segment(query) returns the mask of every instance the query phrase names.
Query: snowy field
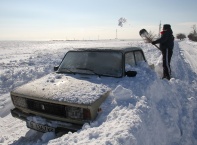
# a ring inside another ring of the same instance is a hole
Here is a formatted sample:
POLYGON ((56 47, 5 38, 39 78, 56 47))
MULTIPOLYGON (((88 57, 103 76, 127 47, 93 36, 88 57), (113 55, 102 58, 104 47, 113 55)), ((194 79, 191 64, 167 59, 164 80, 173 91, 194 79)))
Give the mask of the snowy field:
POLYGON ((125 145, 197 145, 197 44, 188 40, 180 41, 176 40, 171 64, 172 68, 172 74, 173 78, 169 81, 160 79, 161 75, 161 53, 153 46, 142 41, 126 41, 112 40, 110 41, 52 41, 38 42, 16 41, 1 41, 0 44, 0 145, 8 144, 15 145, 39 145, 43 144, 60 145, 125 145), (103 112, 99 115, 95 121, 90 124, 85 124, 82 129, 74 133, 69 132, 56 134, 52 133, 42 133, 26 128, 25 122, 12 117, 9 110, 13 107, 9 94, 12 89, 53 72, 53 67, 59 64, 65 53, 69 50, 79 48, 104 47, 106 46, 118 47, 123 46, 134 46, 141 47, 144 51, 148 64, 155 64, 155 71, 145 66, 140 69, 136 77, 132 78, 126 77, 118 80, 119 84, 114 86, 113 90, 107 100, 102 104, 103 112))

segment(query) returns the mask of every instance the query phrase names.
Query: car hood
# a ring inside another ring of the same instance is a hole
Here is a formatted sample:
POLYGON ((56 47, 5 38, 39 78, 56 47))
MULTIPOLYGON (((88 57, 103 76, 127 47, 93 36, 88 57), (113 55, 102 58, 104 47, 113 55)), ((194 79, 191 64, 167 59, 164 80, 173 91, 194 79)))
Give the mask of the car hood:
POLYGON ((107 93, 112 89, 107 85, 99 78, 95 76, 94 77, 90 77, 78 75, 69 75, 53 73, 36 80, 21 86, 12 91, 11 94, 12 94, 25 97, 46 100, 46 99, 56 101, 57 101, 80 104, 91 104, 101 97, 101 96, 106 94, 107 93))

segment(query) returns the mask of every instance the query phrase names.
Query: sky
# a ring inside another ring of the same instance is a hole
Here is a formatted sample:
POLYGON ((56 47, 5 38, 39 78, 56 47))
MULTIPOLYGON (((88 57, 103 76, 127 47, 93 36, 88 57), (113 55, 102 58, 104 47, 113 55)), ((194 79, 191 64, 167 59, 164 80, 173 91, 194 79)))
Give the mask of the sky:
POLYGON ((139 32, 143 27, 148 31, 150 31, 156 35, 159 33, 159 24, 171 24, 175 36, 178 33, 183 33, 187 36, 192 30, 192 26, 197 24, 196 10, 197 4, 197 0, 130 0, 0 0, 0 40, 87 40, 116 39, 116 35, 118 39, 140 39, 139 32), (123 25, 123 27, 118 26, 118 20, 122 17, 128 20, 123 25))

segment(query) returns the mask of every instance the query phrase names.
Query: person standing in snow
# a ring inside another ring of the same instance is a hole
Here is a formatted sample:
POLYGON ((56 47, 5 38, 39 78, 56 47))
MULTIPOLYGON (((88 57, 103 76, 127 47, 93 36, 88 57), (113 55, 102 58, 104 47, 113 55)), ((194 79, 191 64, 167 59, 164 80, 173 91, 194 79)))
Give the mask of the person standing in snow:
POLYGON ((167 24, 164 24, 163 27, 163 31, 161 33, 161 37, 158 39, 152 42, 153 46, 154 45, 159 43, 160 45, 160 49, 162 53, 163 59, 163 75, 162 79, 166 78, 166 79, 170 80, 171 76, 171 70, 170 65, 172 54, 173 54, 174 40, 173 32, 171 28, 171 25, 167 24))

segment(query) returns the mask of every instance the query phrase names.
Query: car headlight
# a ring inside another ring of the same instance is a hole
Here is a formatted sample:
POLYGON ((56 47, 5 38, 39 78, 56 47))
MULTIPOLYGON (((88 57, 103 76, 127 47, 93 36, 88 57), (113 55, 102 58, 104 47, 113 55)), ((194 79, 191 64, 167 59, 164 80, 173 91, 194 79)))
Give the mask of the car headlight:
POLYGON ((19 107, 26 108, 27 108, 27 106, 26 99, 22 97, 14 96, 12 96, 12 100, 14 105, 19 107))
POLYGON ((90 110, 88 109, 77 107, 68 106, 64 109, 66 109, 67 115, 68 118, 77 119, 82 119, 86 120, 91 119, 90 110))

